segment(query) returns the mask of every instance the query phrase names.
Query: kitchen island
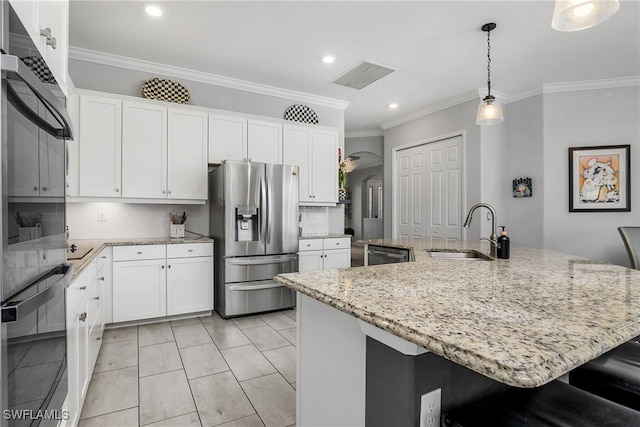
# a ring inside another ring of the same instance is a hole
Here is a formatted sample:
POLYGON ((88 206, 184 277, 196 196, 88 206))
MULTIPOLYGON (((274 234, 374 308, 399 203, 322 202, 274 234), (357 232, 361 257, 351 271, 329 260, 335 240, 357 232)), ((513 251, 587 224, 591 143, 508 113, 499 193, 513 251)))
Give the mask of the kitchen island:
MULTIPOLYGON (((440 242, 424 239, 410 244, 392 240, 379 240, 364 242, 381 246, 410 248, 414 262, 337 270, 279 275, 276 279, 299 292, 298 334, 299 348, 298 413, 300 425, 341 424, 364 424, 365 408, 368 418, 380 404, 379 396, 374 405, 370 402, 377 393, 370 384, 383 377, 385 372, 372 372, 372 367, 380 365, 380 343, 405 357, 434 359, 423 363, 417 362, 410 372, 421 373, 416 366, 429 366, 448 373, 428 385, 432 389, 442 388, 442 410, 462 402, 447 388, 459 375, 475 392, 464 397, 465 402, 484 393, 496 392, 505 387, 537 387, 561 376, 578 366, 640 334, 640 272, 554 251, 513 247, 510 260, 483 260, 435 259, 427 251, 432 249, 475 250, 488 255, 488 244, 472 242, 440 242), (334 381, 330 393, 313 390, 318 385, 330 386, 334 381), (320 400, 320 409, 314 410, 310 400, 320 400), (347 393, 352 395, 346 404, 347 393)), ((402 386, 389 384, 390 390, 402 386)), ((396 390, 396 396, 407 390, 396 390)))

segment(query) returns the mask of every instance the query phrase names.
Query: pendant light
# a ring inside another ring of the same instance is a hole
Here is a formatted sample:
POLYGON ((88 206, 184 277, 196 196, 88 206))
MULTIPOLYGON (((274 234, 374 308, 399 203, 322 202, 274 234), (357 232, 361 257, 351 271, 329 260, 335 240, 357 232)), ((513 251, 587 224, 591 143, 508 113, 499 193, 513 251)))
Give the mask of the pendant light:
POLYGON ((566 32, 577 31, 593 27, 603 22, 615 14, 619 8, 619 0, 556 0, 551 26, 556 30, 566 32))
POLYGON ((487 96, 483 98, 478 110, 476 124, 481 125, 489 125, 499 123, 504 120, 502 106, 491 94, 490 63, 491 65, 490 50, 490 32, 496 28, 496 23, 487 23, 481 27, 482 31, 487 32, 487 85, 488 89, 487 96))

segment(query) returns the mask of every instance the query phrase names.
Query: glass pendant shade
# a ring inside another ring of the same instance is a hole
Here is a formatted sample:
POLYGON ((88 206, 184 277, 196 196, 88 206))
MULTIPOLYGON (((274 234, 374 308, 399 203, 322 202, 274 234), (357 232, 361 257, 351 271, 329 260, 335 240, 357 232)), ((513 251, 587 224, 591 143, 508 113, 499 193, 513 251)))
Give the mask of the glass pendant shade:
POLYGON ((566 32, 577 31, 589 28, 597 25, 603 22, 616 13, 619 8, 619 0, 556 0, 551 26, 556 30, 566 32))
POLYGON ((489 125, 499 123, 504 120, 503 112, 501 103, 497 102, 493 96, 489 95, 483 99, 479 106, 477 115, 476 124, 479 125, 489 125))

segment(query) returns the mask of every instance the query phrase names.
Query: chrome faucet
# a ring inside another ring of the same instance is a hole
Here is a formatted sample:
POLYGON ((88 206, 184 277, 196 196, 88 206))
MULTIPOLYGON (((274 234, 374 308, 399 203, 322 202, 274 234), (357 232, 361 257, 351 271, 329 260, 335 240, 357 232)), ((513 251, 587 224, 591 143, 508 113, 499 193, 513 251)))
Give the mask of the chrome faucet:
POLYGON ((498 243, 497 238, 496 216, 496 212, 494 208, 490 205, 485 203, 478 203, 470 209, 463 226, 466 228, 470 227, 474 211, 480 207, 484 207, 488 209, 491 214, 492 228, 492 233, 489 238, 481 237, 481 239, 488 240, 490 243, 490 255, 493 257, 497 256, 498 243))

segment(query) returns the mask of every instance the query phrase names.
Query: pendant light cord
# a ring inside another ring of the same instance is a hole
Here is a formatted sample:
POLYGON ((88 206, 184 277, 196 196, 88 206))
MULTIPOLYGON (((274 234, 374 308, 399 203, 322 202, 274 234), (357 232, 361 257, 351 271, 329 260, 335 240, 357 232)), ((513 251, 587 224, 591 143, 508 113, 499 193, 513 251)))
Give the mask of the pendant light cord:
POLYGON ((491 30, 487 31, 487 67, 488 81, 487 79, 488 94, 486 95, 490 96, 491 94, 490 90, 491 90, 490 69, 491 60, 490 53, 490 34, 491 30))

